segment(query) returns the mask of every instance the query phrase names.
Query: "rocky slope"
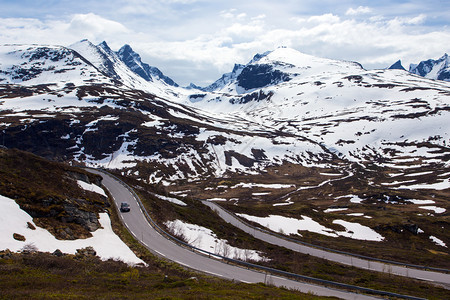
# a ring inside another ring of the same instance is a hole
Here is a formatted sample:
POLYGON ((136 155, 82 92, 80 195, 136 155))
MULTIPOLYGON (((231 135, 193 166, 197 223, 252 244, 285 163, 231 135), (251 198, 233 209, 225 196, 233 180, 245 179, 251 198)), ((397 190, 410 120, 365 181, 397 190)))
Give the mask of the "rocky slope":
POLYGON ((450 243, 448 216, 450 191, 449 136, 450 86, 448 82, 429 79, 399 69, 367 70, 357 63, 312 57, 288 48, 281 48, 255 56, 247 65, 236 65, 232 72, 221 77, 215 84, 203 89, 184 89, 166 82, 163 76, 153 73, 130 49, 128 59, 125 54, 127 46, 117 53, 103 43, 96 46, 84 40, 70 47, 13 45, 0 47, 0 144, 10 148, 19 148, 54 160, 119 170, 123 174, 146 183, 157 184, 166 191, 202 199, 224 200, 228 208, 249 215, 266 216, 275 212, 287 217, 306 216, 337 232, 346 231, 346 237, 322 239, 323 235, 315 233, 302 233, 304 240, 353 251, 350 231, 333 223, 336 219, 368 226, 384 237, 382 242, 372 242, 371 248, 378 252, 390 245, 390 249, 420 247, 427 261, 437 261, 426 249, 439 253, 450 243), (345 209, 329 214, 327 209, 345 209), (443 242, 437 245, 431 237, 443 242))
POLYGON ((418 64, 411 64, 409 70, 411 73, 419 75, 427 78, 446 81, 450 81, 450 58, 446 52, 442 57, 436 60, 431 59, 423 61, 418 64))
POLYGON ((2 143, 8 147, 16 147, 45 156, 67 161, 73 160, 92 165, 128 170, 145 180, 153 182, 200 178, 207 176, 221 176, 227 172, 258 173, 268 166, 291 163, 309 166, 341 168, 356 163, 368 167, 390 168, 396 165, 403 172, 416 168, 439 165, 436 170, 447 169, 449 127, 445 121, 448 116, 450 88, 446 82, 427 80, 400 70, 384 70, 366 71, 360 64, 312 57, 285 47, 257 56, 247 65, 236 65, 233 71, 200 93, 170 85, 166 77, 151 75, 150 69, 131 48, 124 46, 117 54, 104 43, 96 46, 85 40, 68 48, 44 46, 2 46, 1 98, 2 143), (139 73, 145 69, 150 72, 146 81, 139 73))
POLYGON ((17 150, 10 150, 1 148, 0 153, 0 195, 13 199, 26 212, 32 217, 35 224, 48 230, 59 239, 73 239, 90 237, 91 233, 99 228, 98 214, 110 206, 106 196, 86 189, 91 186, 101 190, 101 177, 89 173, 81 169, 45 160, 29 153, 17 150))

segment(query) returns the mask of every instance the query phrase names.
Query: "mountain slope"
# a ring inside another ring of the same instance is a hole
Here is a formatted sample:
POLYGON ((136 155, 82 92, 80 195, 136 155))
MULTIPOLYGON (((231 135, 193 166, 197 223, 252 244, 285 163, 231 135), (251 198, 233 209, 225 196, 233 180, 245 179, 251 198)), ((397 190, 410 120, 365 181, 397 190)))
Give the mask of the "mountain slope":
POLYGON ((14 199, 21 208, 33 217, 34 223, 49 230, 54 236, 60 239, 73 239, 90 237, 91 233, 99 228, 98 213, 110 206, 105 194, 101 188, 101 177, 89 173, 80 169, 45 160, 32 154, 17 150, 0 149, 0 163, 2 167, 0 171, 0 195, 14 199), (82 187, 93 187, 95 192, 87 191, 82 187))
POLYGON ((84 41, 73 50, 64 47, 6 46, 1 50, 4 64, 1 68, 4 80, 0 85, 0 143, 6 147, 26 150, 51 159, 97 167, 116 169, 122 174, 155 185, 164 190, 200 199, 221 199, 230 210, 261 217, 274 213, 293 218, 304 216, 312 219, 324 227, 346 233, 346 237, 325 237, 319 233, 302 233, 302 239, 361 253, 401 248, 406 257, 412 253, 412 242, 418 247, 423 261, 430 262, 443 261, 427 250, 441 252, 450 243, 447 217, 450 193, 450 125, 448 121, 450 110, 450 86, 448 82, 428 79, 400 70, 366 70, 357 63, 312 57, 289 48, 281 48, 256 56, 249 64, 237 67, 210 92, 170 86, 160 80, 146 81, 127 66, 105 43, 95 46, 84 41), (381 241, 373 241, 368 251, 354 242, 348 230, 335 224, 336 219, 356 223, 370 228, 385 238, 381 241), (12 71, 24 67, 41 70, 31 79, 25 76, 12 80, 12 71), (67 73, 57 73, 73 60, 80 63, 67 73), (337 207, 352 211, 329 214, 327 209, 337 207), (30 58, 39 52, 39 59, 30 58))
MULTIPOLYGON (((357 63, 315 58, 285 47, 257 56, 246 66, 236 66, 230 76, 226 76, 215 91, 197 95, 187 89, 178 94, 161 91, 159 83, 146 81, 127 67, 105 43, 95 46, 87 41, 82 41, 73 47, 76 53, 66 48, 39 48, 47 54, 41 57, 39 63, 45 67, 57 61, 59 65, 68 52, 95 76, 80 83, 53 87, 49 85, 29 86, 30 80, 17 79, 18 85, 3 85, 2 95, 11 99, 1 105, 6 146, 26 149, 45 156, 79 160, 98 165, 116 167, 135 166, 143 161, 156 163, 151 179, 199 178, 205 174, 219 175, 229 171, 259 172, 268 166, 285 162, 297 163, 306 166, 327 166, 336 159, 385 167, 396 163, 397 157, 414 155, 417 159, 433 161, 436 150, 442 160, 448 155, 447 143, 450 130, 444 121, 448 114, 449 84, 419 78, 397 70, 366 71, 357 63), (137 78, 145 92, 136 90, 127 78, 137 78), (45 140, 44 144, 37 142, 37 138, 45 140), (22 84, 28 84, 27 90, 23 89, 22 84), (120 81, 123 85, 110 84, 120 81), (47 117, 40 117, 45 110, 47 117)), ((38 74, 33 79, 35 83, 54 82, 60 79, 57 70, 38 74)), ((69 80, 74 81, 87 72, 76 67, 69 80)), ((21 57, 16 57, 15 64, 7 67, 3 75, 18 67, 21 57)), ((34 54, 30 52, 26 57, 30 61, 34 54)), ((21 52, 27 46, 17 46, 21 52)), ((11 46, 5 52, 11 55, 11 46)))
POLYGON ((398 59, 398 61, 389 67, 388 69, 393 69, 406 70, 403 66, 400 59, 399 61, 398 59))
POLYGON ((279 84, 290 81, 296 77, 303 76, 308 76, 313 73, 328 72, 342 72, 361 69, 362 68, 358 63, 335 61, 316 58, 312 56, 301 53, 293 49, 287 48, 278 48, 276 50, 257 55, 245 66, 236 65, 231 75, 224 77, 228 78, 220 88, 214 90, 218 92, 245 93, 260 88, 279 84))
POLYGON ((161 80, 167 84, 171 86, 179 87, 177 83, 176 83, 170 78, 164 75, 158 68, 150 66, 147 64, 142 62, 140 55, 132 50, 132 49, 129 45, 125 45, 116 52, 120 59, 134 72, 143 78, 147 81, 161 80))
POLYGON ((416 74, 426 78, 446 81, 450 81, 450 59, 447 53, 442 56, 442 57, 436 60, 431 59, 423 61, 416 65, 415 64, 411 64, 409 71, 414 74, 416 74))
POLYGON ((59 46, 16 45, 4 45, 0 47, 0 59, 1 63, 0 80, 0 84, 12 84, 17 83, 23 85, 53 84, 62 85, 69 83, 78 85, 96 83, 112 83, 116 81, 94 65, 87 59, 71 49, 59 46))
MULTIPOLYGON (((192 104, 205 110, 237 115, 245 119, 285 132, 305 137, 318 143, 335 153, 352 161, 367 162, 384 165, 374 154, 385 156, 383 152, 392 147, 402 152, 405 148, 395 144, 415 141, 419 143, 430 142, 430 151, 448 152, 446 144, 449 139, 450 129, 444 120, 448 117, 450 88, 448 84, 426 80, 419 80, 415 77, 399 70, 387 70, 367 71, 355 63, 334 61, 326 59, 313 58, 290 49, 278 49, 248 65, 235 80, 229 83, 223 94, 218 91, 210 95, 205 94, 202 101, 197 101, 192 104), (279 84, 278 80, 263 83, 261 88, 256 88, 257 84, 250 90, 246 90, 242 85, 260 76, 273 79, 274 74, 285 74, 287 80, 279 84), (279 73, 251 71, 262 67, 279 73)), ((430 159, 436 155, 430 154, 430 159)))
POLYGON ((151 75, 154 80, 150 83, 127 65, 120 55, 121 52, 116 53, 108 46, 106 42, 103 42, 96 46, 87 40, 83 40, 69 46, 69 48, 74 50, 91 63, 99 70, 107 76, 115 81, 115 84, 123 85, 129 89, 136 89, 157 94, 162 97, 171 97, 183 91, 178 89, 176 84, 168 85, 165 81, 166 79, 169 83, 171 78, 166 78, 162 73, 160 74, 155 70, 149 67, 148 71, 152 71, 156 74, 151 75))

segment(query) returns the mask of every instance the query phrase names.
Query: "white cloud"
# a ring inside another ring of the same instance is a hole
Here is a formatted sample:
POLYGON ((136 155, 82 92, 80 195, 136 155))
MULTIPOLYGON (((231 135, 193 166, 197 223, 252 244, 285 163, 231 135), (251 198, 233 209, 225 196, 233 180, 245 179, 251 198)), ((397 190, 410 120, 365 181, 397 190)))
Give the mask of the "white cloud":
POLYGON ((174 4, 190 4, 198 2, 198 0, 160 0, 163 3, 172 4, 176 3, 174 4))
POLYGON ((203 17, 201 21, 194 18, 189 20, 190 27, 173 24, 157 27, 132 27, 127 22, 119 22, 93 13, 68 16, 57 19, 12 18, 0 19, 0 43, 36 43, 69 45, 84 38, 89 38, 94 44, 106 40, 115 51, 126 42, 140 53, 144 61, 159 68, 166 74, 182 85, 192 82, 204 85, 220 77, 221 73, 230 71, 235 63, 246 63, 256 54, 282 46, 292 47, 308 54, 337 59, 353 60, 362 63, 366 68, 386 67, 400 58, 406 64, 430 58, 436 58, 449 51, 450 30, 448 26, 434 28, 426 26, 427 17, 424 13, 407 17, 390 17, 383 15, 360 19, 330 13, 282 18, 267 17, 258 10, 253 13, 240 9, 225 9, 203 17))
POLYGON ((220 12, 220 16, 225 19, 239 19, 241 20, 246 18, 247 16, 247 14, 243 12, 239 13, 238 14, 237 9, 232 8, 232 9, 225 10, 220 12))
POLYGON ((332 14, 330 13, 326 14, 325 14, 317 16, 312 16, 307 19, 307 22, 314 23, 331 23, 329 24, 340 22, 340 17, 332 14))
POLYGON ((252 18, 252 20, 262 20, 266 18, 266 15, 265 14, 261 14, 257 16, 252 18))
POLYGON ((389 24, 392 26, 413 25, 420 25, 424 23, 426 19, 427 18, 425 14, 421 14, 415 17, 397 17, 389 21, 389 24))
POLYGON ((70 22, 68 29, 69 32, 72 32, 77 35, 79 34, 88 35, 94 38, 98 36, 111 36, 117 34, 122 34, 130 32, 126 27, 121 24, 117 22, 106 19, 92 13, 86 14, 78 14, 74 15, 70 22))
POLYGON ((363 14, 367 14, 372 12, 372 9, 370 7, 364 6, 360 6, 355 9, 354 8, 350 8, 346 11, 346 15, 353 16, 363 14))

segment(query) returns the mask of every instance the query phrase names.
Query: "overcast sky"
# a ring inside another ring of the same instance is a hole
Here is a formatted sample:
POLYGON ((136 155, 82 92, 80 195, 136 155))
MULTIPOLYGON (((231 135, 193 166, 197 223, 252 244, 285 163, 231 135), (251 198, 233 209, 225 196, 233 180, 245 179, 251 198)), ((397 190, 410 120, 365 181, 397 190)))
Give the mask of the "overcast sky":
POLYGON ((232 70, 234 63, 246 63, 256 54, 282 46, 288 46, 308 54, 328 58, 358 61, 367 69, 387 67, 400 58, 407 69, 411 63, 430 58, 437 59, 450 50, 450 0, 351 1, 347 0, 336 1, 252 0, 231 0, 223 1, 201 0, 111 0, 107 1, 87 0, 0 0, 0 44, 13 43, 57 44, 67 46, 85 38, 96 44, 105 40, 113 50, 118 50, 123 44, 128 44, 141 55, 144 61, 158 68, 181 85, 187 85, 191 82, 204 86, 216 80, 224 73, 232 70))

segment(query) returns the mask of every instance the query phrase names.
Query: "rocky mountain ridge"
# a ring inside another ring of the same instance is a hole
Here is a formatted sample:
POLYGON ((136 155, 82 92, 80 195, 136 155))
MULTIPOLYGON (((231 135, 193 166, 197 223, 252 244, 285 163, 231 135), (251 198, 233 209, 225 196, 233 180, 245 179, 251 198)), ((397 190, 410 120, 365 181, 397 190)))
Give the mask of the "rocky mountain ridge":
MULTIPOLYGON (((409 72, 426 78, 433 79, 437 80, 450 81, 450 58, 446 52, 442 57, 436 60, 432 59, 426 60, 421 62, 417 64, 411 64, 409 68, 409 72)), ((387 69, 397 69, 406 70, 401 63, 401 61, 399 60, 387 69)))
POLYGON ((125 46, 116 53, 104 42, 97 46, 84 39, 70 47, 2 46, 1 89, 3 101, 0 107, 4 144, 61 160, 82 162, 91 165, 122 169, 151 182, 166 182, 223 175, 228 172, 261 173, 267 166, 291 163, 307 166, 340 168, 355 162, 364 166, 391 167, 404 157, 420 162, 429 161, 447 168, 449 129, 444 120, 447 116, 450 89, 447 83, 428 80, 397 70, 366 71, 360 64, 313 57, 288 48, 281 48, 256 56, 246 65, 236 65, 233 71, 201 93, 171 85, 158 73, 152 73, 130 47, 125 46), (139 75, 147 68, 150 81, 139 75))
MULTIPOLYGON (((147 81, 132 69, 140 64, 137 55, 131 68, 104 43, 97 46, 83 40, 71 48, 29 45, 0 46, 0 145, 25 150, 47 158, 73 164, 112 169, 128 178, 180 197, 217 200, 229 210, 250 215, 265 216, 276 213, 290 218, 309 217, 322 226, 351 235, 346 229, 334 224, 333 219, 367 226, 384 237, 383 241, 373 241, 373 247, 396 249, 399 240, 409 252, 413 243, 439 251, 448 246, 448 218, 450 190, 450 125, 448 121, 450 109, 450 84, 444 81, 429 79, 401 70, 366 70, 358 63, 313 57, 288 48, 280 48, 256 57, 247 65, 239 65, 211 90, 186 89, 168 84, 156 75, 147 81), (430 237, 439 238, 439 246, 430 237)), ((352 247, 351 237, 330 237, 320 245, 333 244, 337 250, 352 247)), ((321 234, 302 232, 302 239, 308 242, 322 242, 321 234)))

